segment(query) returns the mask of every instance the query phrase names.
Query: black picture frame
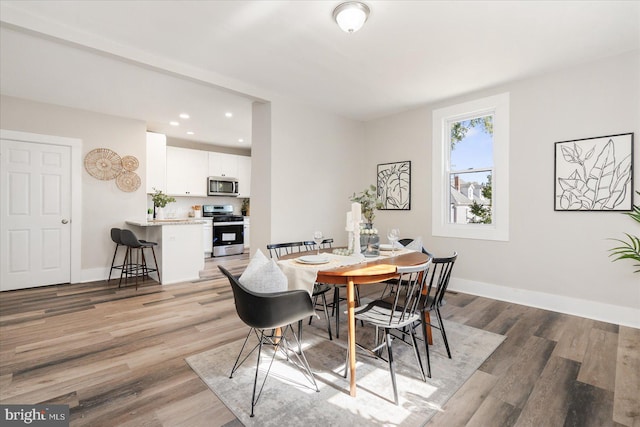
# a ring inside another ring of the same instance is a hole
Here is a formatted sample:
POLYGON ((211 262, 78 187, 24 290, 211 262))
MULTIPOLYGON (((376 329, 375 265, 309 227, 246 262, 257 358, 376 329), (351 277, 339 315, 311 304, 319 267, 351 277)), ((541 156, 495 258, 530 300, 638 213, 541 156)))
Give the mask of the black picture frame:
POLYGON ((401 161, 399 162, 377 164, 377 194, 382 204, 381 210, 411 210, 411 161, 401 161))
POLYGON ((605 212, 616 211, 621 212, 632 211, 633 205, 634 184, 633 179, 633 133, 610 135, 558 142, 554 143, 554 211, 596 211, 605 212))

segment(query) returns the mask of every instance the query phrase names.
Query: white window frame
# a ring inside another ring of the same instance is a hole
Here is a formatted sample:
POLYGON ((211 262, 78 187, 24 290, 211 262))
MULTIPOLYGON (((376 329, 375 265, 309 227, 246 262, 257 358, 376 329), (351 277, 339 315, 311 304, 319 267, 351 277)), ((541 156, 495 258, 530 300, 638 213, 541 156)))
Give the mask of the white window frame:
POLYGON ((435 236, 503 241, 509 241, 509 93, 501 94, 459 104, 434 110, 432 116, 433 135, 432 148, 432 233, 435 236), (450 182, 450 138, 449 123, 460 121, 493 113, 493 173, 492 177, 493 203, 492 224, 453 224, 449 222, 450 208, 449 204, 450 182))

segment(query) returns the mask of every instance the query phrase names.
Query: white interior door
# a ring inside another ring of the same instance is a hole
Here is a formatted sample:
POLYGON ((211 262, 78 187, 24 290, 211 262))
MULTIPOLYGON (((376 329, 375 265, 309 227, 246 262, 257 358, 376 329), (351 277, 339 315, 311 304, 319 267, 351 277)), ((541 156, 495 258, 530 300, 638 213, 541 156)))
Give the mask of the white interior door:
POLYGON ((71 282, 71 150, 70 146, 44 144, 1 139, 0 166, 1 233, 0 238, 1 265, 0 290, 8 290, 71 282))

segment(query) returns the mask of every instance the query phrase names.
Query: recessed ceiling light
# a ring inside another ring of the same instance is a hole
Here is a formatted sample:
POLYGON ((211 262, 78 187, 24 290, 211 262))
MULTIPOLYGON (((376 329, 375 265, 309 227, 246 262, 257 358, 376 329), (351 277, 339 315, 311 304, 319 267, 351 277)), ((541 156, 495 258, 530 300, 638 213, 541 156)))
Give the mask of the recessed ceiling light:
POLYGON ((189 119, 190 117, 190 115, 186 113, 181 113, 179 116, 180 118, 185 119, 189 119))
POLYGON ((225 117, 230 118, 234 115, 230 112, 226 112, 225 115, 225 117))
POLYGON ((244 141, 244 139, 243 138, 239 138, 238 141, 239 143, 243 143, 244 141))
POLYGON ((179 126, 180 124, 179 122, 175 121, 171 121, 169 124, 172 126, 179 126))
POLYGON ((189 135, 194 135, 194 132, 192 131, 187 131, 186 133, 189 135))

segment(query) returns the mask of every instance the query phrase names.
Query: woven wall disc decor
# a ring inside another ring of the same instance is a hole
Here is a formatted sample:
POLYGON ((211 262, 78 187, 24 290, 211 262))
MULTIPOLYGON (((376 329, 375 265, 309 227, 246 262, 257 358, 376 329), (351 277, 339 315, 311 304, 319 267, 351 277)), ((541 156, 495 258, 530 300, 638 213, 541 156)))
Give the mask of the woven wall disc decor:
POLYGON ((141 184, 141 180, 139 176, 134 172, 124 171, 116 177, 116 183, 119 189, 125 192, 134 192, 139 188, 141 184))
POLYGON ((106 148, 98 148, 89 152, 85 157, 84 162, 85 168, 89 174, 95 178, 102 180, 110 180, 116 178, 122 171, 122 161, 120 156, 115 152, 106 148))
POLYGON ((139 166, 139 162, 137 158, 133 156, 129 155, 122 157, 122 165, 125 170, 128 171, 132 172, 136 170, 139 166))

